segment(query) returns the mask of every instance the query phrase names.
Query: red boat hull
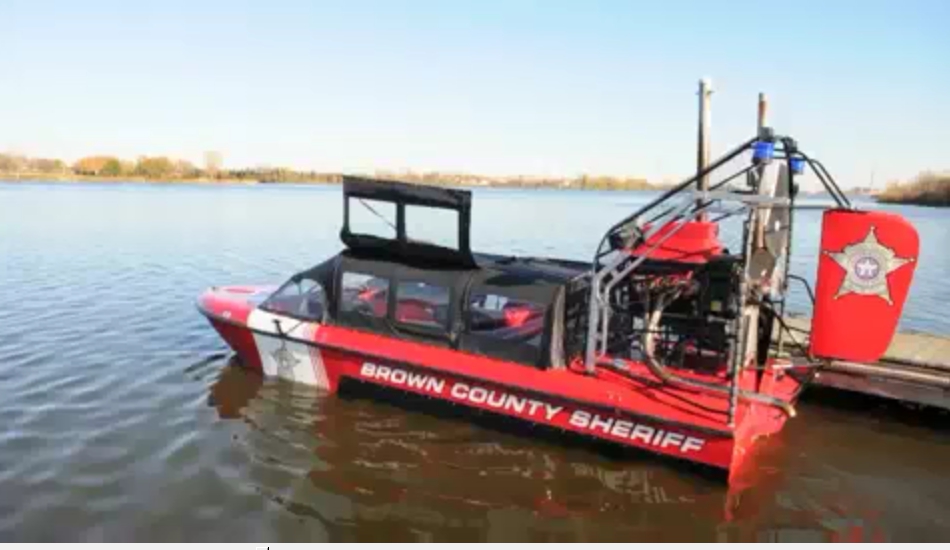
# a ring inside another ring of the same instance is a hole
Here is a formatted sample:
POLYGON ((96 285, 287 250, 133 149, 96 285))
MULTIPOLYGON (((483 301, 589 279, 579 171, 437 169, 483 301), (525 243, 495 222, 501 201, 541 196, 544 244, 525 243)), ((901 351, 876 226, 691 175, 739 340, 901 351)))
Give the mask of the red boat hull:
MULTIPOLYGON (((728 470, 733 480, 756 439, 780 431, 787 415, 778 409, 761 403, 739 401, 733 426, 727 424, 728 397, 659 385, 644 366, 630 363, 630 376, 601 368, 592 376, 570 369, 542 370, 483 356, 401 340, 343 327, 304 322, 258 310, 250 297, 256 294, 253 287, 214 288, 200 297, 197 305, 246 367, 267 374, 314 385, 332 393, 347 378, 491 412, 685 460, 728 470)), ((741 387, 785 399, 793 398, 801 384, 779 368, 762 372, 746 371, 741 387)))

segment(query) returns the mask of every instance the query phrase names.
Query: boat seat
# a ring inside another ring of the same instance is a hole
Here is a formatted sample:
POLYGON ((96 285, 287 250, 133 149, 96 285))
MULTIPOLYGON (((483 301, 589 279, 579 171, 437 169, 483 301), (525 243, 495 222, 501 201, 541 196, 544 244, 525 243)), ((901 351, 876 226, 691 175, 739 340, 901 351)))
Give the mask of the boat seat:
POLYGON ((403 299, 397 303, 396 313, 395 318, 397 322, 438 327, 446 327, 448 323, 448 307, 445 305, 434 305, 428 302, 422 300, 408 299, 403 299))

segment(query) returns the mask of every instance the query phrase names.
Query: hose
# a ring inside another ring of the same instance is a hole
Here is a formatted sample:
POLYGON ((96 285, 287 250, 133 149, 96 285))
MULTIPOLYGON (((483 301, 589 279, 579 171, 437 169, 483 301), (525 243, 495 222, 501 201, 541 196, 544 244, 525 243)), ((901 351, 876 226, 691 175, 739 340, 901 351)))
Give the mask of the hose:
MULTIPOLYGON (((663 295, 657 300, 657 305, 647 314, 646 325, 641 341, 645 358, 645 364, 652 374, 664 383, 673 386, 688 389, 696 389, 718 394, 729 395, 729 389, 720 385, 683 378, 670 371, 657 360, 654 355, 655 349, 654 335, 657 330, 665 308, 680 296, 682 289, 678 289, 671 293, 663 295)), ((793 404, 780 399, 751 391, 739 389, 738 394, 741 399, 762 403, 780 409, 788 416, 793 418, 797 415, 793 404)), ((734 384, 739 382, 733 380, 734 384)))

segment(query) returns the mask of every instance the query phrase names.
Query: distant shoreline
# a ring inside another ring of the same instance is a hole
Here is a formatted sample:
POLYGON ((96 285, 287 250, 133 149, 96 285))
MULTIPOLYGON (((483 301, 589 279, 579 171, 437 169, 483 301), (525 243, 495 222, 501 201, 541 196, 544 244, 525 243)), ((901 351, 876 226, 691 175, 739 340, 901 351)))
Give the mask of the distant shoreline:
POLYGON ((899 204, 934 207, 950 207, 950 173, 937 174, 933 173, 922 173, 913 180, 902 184, 892 184, 875 198, 878 202, 886 204, 899 204))
MULTIPOLYGON (((205 186, 224 185, 264 186, 273 185, 303 186, 314 187, 342 185, 342 173, 336 178, 290 181, 245 179, 235 178, 174 178, 152 179, 140 176, 94 176, 70 174, 66 176, 45 174, 22 174, 15 176, 0 173, 0 184, 35 183, 47 183, 68 186, 100 183, 119 186, 129 184, 176 185, 180 184, 205 186)), ((540 190, 609 191, 662 191, 672 186, 664 184, 648 184, 644 187, 617 188, 601 187, 584 187, 559 183, 535 183, 528 185, 502 181, 490 181, 482 183, 454 183, 409 181, 416 184, 453 188, 515 189, 540 190)), ((880 203, 938 207, 950 205, 905 199, 897 199, 852 190, 844 192, 851 197, 866 197, 880 203)), ((803 198, 812 198, 826 195, 825 191, 803 191, 798 195, 803 198)), ((408 180, 396 174, 376 175, 371 177, 402 181, 408 180)))
MULTIPOLYGON (((417 184, 456 188, 552 189, 603 191, 642 191, 661 190, 667 187, 638 180, 633 184, 629 184, 624 180, 606 177, 590 177, 590 185, 583 177, 575 179, 545 178, 502 178, 496 179, 467 176, 453 178, 447 174, 444 180, 434 180, 437 176, 426 174, 424 178, 414 177, 403 174, 377 174, 369 176, 417 184)), ((280 179, 223 177, 219 178, 202 177, 198 178, 165 177, 158 179, 139 176, 103 176, 72 174, 67 175, 31 173, 13 175, 0 173, 0 182, 10 184, 36 182, 69 185, 80 185, 89 183, 124 184, 188 184, 212 186, 217 185, 283 185, 318 186, 341 185, 343 174, 325 174, 320 178, 285 181, 280 179)))
MULTIPOLYGON (((343 183, 343 173, 264 166, 240 168, 224 168, 221 154, 211 151, 206 153, 204 167, 200 167, 188 161, 161 156, 140 156, 134 161, 122 159, 111 155, 99 155, 84 157, 71 164, 55 158, 32 158, 21 155, 0 153, 0 180, 123 183, 137 182, 214 184, 221 183, 268 183, 322 185, 343 183)), ((456 187, 553 188, 607 190, 646 190, 662 188, 640 177, 579 174, 573 177, 520 175, 494 176, 455 172, 382 171, 378 170, 371 174, 360 175, 417 184, 456 187)))
MULTIPOLYGON (((270 184, 312 186, 340 185, 345 174, 335 172, 298 171, 286 168, 261 167, 257 168, 228 169, 209 163, 207 168, 199 168, 186 161, 175 161, 166 157, 141 157, 134 163, 108 156, 86 157, 71 166, 57 159, 40 159, 0 154, 0 182, 14 184, 21 182, 40 182, 67 185, 79 185, 91 183, 111 185, 136 184, 178 184, 207 186, 222 185, 266 185, 270 184)), ((587 191, 655 191, 669 189, 669 184, 654 184, 641 177, 623 177, 583 174, 572 177, 533 176, 529 175, 493 176, 453 172, 377 171, 371 174, 353 174, 382 179, 451 188, 543 189, 587 191)), ((900 204, 934 207, 950 207, 950 174, 923 173, 910 182, 890 185, 879 194, 870 189, 853 189, 845 193, 852 196, 865 196, 883 204, 900 204)), ((802 191, 802 197, 818 196, 822 193, 802 191)))
MULTIPOLYGON (((152 179, 144 177, 128 176, 88 176, 82 175, 54 176, 47 174, 23 174, 16 176, 5 174, 0 174, 0 182, 13 184, 34 182, 63 184, 64 185, 94 183, 106 183, 120 185, 128 183, 177 184, 192 184, 205 185, 228 184, 260 184, 263 183, 255 180, 245 180, 233 178, 227 179, 192 178, 174 178, 152 179)), ((293 184, 314 185, 330 185, 336 182, 314 180, 306 182, 292 182, 293 184)))
POLYGON ((914 206, 918 206, 936 208, 946 208, 950 207, 950 201, 929 200, 925 198, 917 199, 885 199, 877 198, 876 202, 883 204, 888 204, 914 206))

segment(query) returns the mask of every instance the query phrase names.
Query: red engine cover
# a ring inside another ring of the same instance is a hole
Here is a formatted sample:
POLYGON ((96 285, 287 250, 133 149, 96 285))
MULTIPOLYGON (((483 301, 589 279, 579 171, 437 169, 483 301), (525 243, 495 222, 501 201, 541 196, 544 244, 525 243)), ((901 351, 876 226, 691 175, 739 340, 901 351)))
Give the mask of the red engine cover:
POLYGON ((919 252, 919 237, 914 227, 902 217, 892 213, 843 210, 831 210, 824 213, 816 287, 816 298, 812 326, 810 349, 814 356, 860 362, 874 362, 884 354, 892 339, 911 283, 919 252))
MULTIPOLYGON (((723 246, 718 237, 719 228, 718 224, 711 222, 689 221, 684 223, 674 222, 667 223, 641 245, 633 250, 633 254, 639 256, 645 255, 650 258, 660 260, 669 260, 687 263, 700 263, 708 261, 710 257, 721 254, 723 250, 723 246)), ((650 231, 651 225, 647 224, 644 229, 650 231)))

